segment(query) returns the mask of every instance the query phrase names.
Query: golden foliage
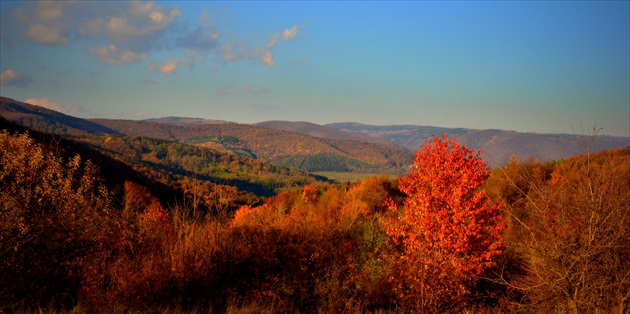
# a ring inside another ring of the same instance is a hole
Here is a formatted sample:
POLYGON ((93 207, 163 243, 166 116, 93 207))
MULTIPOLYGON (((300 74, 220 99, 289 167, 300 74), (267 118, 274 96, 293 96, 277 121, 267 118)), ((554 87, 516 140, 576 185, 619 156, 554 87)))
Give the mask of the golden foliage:
POLYGON ((48 302, 66 303, 77 298, 78 288, 77 282, 82 280, 82 270, 98 253, 101 241, 105 241, 111 230, 108 222, 111 200, 111 196, 98 181, 96 168, 90 161, 84 162, 78 154, 66 162, 31 139, 28 134, 12 135, 3 130, 0 135, 0 215, 0 273, 2 277, 0 288, 0 301, 12 303, 27 300, 33 304, 48 302))
POLYGON ((508 166, 492 185, 504 184, 503 192, 495 195, 505 200, 512 235, 507 243, 512 265, 522 265, 520 270, 508 272, 504 269, 500 276, 507 286, 519 295, 516 305, 530 311, 581 313, 586 312, 627 312, 630 291, 630 164, 630 148, 592 155, 588 154, 559 162, 545 164, 530 162, 518 167, 508 166))

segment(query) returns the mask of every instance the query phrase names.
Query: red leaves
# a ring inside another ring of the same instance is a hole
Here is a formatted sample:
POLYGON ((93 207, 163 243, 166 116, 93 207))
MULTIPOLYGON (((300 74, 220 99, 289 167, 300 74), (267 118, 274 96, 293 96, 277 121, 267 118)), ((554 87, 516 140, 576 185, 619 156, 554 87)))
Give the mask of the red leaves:
POLYGON ((484 269, 493 265, 492 260, 494 256, 502 253, 502 240, 501 231, 505 228, 501 220, 501 211, 499 206, 488 204, 485 191, 479 190, 489 173, 485 162, 480 158, 479 153, 462 146, 455 140, 451 141, 444 134, 441 139, 434 136, 433 142, 428 142, 415 154, 413 167, 408 176, 399 180, 400 190, 409 196, 404 203, 405 210, 398 220, 390 221, 388 233, 401 250, 394 255, 404 263, 399 266, 400 277, 392 279, 397 281, 401 292, 420 296, 415 305, 426 311, 439 311, 447 309, 455 301, 462 302, 469 289, 476 280, 476 275, 482 274, 484 269))

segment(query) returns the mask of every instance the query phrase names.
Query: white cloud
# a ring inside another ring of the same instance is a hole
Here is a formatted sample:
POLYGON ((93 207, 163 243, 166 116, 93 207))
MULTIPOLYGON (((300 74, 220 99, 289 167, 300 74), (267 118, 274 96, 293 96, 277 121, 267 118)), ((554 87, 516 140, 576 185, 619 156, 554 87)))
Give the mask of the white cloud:
POLYGON ((169 75, 174 73, 177 72, 178 69, 177 64, 176 62, 165 62, 160 68, 160 72, 161 72, 166 75, 169 75))
MULTIPOLYGON (((134 1, 118 2, 96 1, 54 1, 41 0, 21 2, 18 8, 12 11, 12 19, 3 19, 0 40, 8 45, 14 37, 41 45, 69 45, 79 41, 90 46, 84 52, 95 57, 98 61, 112 65, 128 64, 148 60, 154 51, 177 51, 178 57, 187 59, 188 66, 205 62, 208 56, 214 54, 225 61, 260 60, 270 68, 275 64, 273 52, 279 42, 295 39, 302 27, 297 25, 270 35, 268 41, 255 43, 241 39, 239 35, 228 31, 224 33, 218 29, 216 24, 224 19, 212 16, 212 12, 222 14, 220 9, 204 8, 197 19, 181 23, 182 11, 175 5, 169 6, 155 1, 134 1)), ((183 65, 180 61, 174 63, 161 65, 159 70, 167 75, 174 73, 183 65)))
MULTIPOLYGON (((168 34, 175 31, 177 19, 183 14, 176 6, 169 8, 157 5, 152 2, 136 1, 123 2, 87 1, 41 1, 25 2, 12 12, 12 16, 18 23, 13 22, 16 28, 15 32, 22 40, 44 45, 70 45, 72 40, 86 40, 99 43, 108 48, 96 48, 85 50, 89 54, 99 56, 99 60, 109 64, 123 64, 145 59, 152 50, 169 48, 172 43, 168 38, 168 34), (108 57, 115 53, 117 57, 108 57), (116 50, 110 48, 115 46, 116 50)), ((11 22, 2 20, 2 27, 12 27, 11 22)), ((8 41, 9 37, 2 40, 8 41)))
POLYGON ((268 67, 272 67, 274 66, 274 62, 273 55, 271 52, 266 52, 261 58, 264 64, 265 63, 268 67))
POLYGON ((294 39, 300 29, 297 25, 289 29, 285 29, 282 34, 276 33, 270 36, 270 40, 266 45, 253 49, 249 49, 242 47, 242 44, 238 41, 231 41, 227 43, 222 47, 223 57, 224 61, 236 61, 244 59, 248 59, 252 60, 258 58, 260 58, 263 63, 269 67, 273 67, 275 64, 273 53, 270 51, 276 46, 280 39, 289 40, 294 39))
POLYGON ((178 8, 173 8, 167 11, 163 7, 153 6, 152 2, 141 4, 137 1, 131 2, 131 8, 126 12, 122 12, 117 15, 110 16, 107 20, 102 31, 108 35, 113 42, 126 42, 132 40, 145 39, 149 39, 161 34, 165 30, 175 22, 176 18, 182 15, 178 8))
POLYGON ((38 43, 48 45, 69 45, 69 39, 63 35, 62 28, 58 25, 32 24, 26 33, 26 37, 38 43))
POLYGON ((237 61, 245 59, 251 59, 250 53, 248 49, 241 48, 239 43, 235 41, 227 42, 222 48, 223 56, 224 61, 237 61))
POLYGON ((297 25, 290 29, 285 29, 283 33, 283 39, 286 40, 292 39, 297 35, 299 28, 297 25))
POLYGON ((8 69, 0 73, 0 85, 4 85, 6 86, 10 85, 19 86, 26 86, 31 84, 32 82, 31 78, 11 69, 8 69))
POLYGON ((190 62, 194 64, 199 64, 205 61, 206 56, 219 48, 219 39, 220 33, 216 30, 210 27, 204 27, 200 26, 189 32, 175 39, 174 43, 176 47, 185 49, 186 55, 190 62))
POLYGON ((148 59, 148 53, 137 53, 130 50, 119 50, 115 44, 111 44, 107 47, 105 47, 94 49, 89 49, 87 52, 92 55, 96 56, 100 61, 106 64, 114 65, 125 64, 144 61, 148 59))
POLYGON ((79 107, 68 104, 64 104, 59 102, 56 102, 48 98, 34 99, 36 98, 29 98, 24 102, 34 105, 43 107, 69 115, 76 115, 83 110, 79 107))
POLYGON ((280 36, 279 34, 275 34, 271 36, 271 40, 270 41, 266 46, 262 47, 263 50, 268 50, 274 47, 280 38, 280 36))
POLYGON ((166 75, 170 75, 176 73, 178 70, 178 66, 180 65, 184 66, 188 66, 190 65, 188 61, 184 58, 173 58, 175 59, 170 59, 164 62, 160 65, 152 64, 147 68, 150 71, 159 71, 164 74, 166 75))
POLYGON ((68 25, 68 21, 63 19, 63 12, 74 5, 72 2, 62 1, 57 2, 51 1, 39 1, 39 2, 27 5, 28 13, 23 8, 18 8, 12 12, 13 17, 18 20, 21 28, 21 34, 23 39, 44 45, 69 45, 66 28, 68 25))
POLYGON ((85 38, 95 36, 101 33, 105 26, 105 19, 102 17, 96 17, 83 23, 77 30, 77 31, 80 36, 85 38))

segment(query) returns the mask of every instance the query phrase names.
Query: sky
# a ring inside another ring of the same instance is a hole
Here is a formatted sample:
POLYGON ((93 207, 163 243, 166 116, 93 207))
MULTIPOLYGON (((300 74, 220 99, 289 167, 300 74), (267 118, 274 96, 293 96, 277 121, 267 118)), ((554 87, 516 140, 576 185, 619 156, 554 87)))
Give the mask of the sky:
POLYGON ((499 129, 543 133, 582 133, 601 127, 600 134, 630 136, 630 1, 368 1, 325 2, 259 1, 206 2, 198 1, 115 2, 95 1, 0 1, 0 95, 85 118, 143 119, 169 116, 194 117, 249 123, 271 120, 307 121, 315 123, 354 122, 379 125, 404 124, 481 129, 499 129))

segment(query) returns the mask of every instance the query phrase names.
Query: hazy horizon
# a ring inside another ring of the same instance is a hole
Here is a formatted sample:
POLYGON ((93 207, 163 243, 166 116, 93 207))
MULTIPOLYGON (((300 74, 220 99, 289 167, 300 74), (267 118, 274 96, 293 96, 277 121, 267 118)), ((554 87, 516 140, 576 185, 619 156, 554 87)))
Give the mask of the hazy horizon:
POLYGON ((579 133, 596 125, 607 135, 630 137, 630 1, 538 2, 176 2, 43 2, 1 1, 0 6, 0 95, 85 118, 142 119, 175 116, 252 123, 272 120, 301 121, 321 124, 348 122, 376 125, 419 125, 452 128, 497 129, 539 133, 579 133))

